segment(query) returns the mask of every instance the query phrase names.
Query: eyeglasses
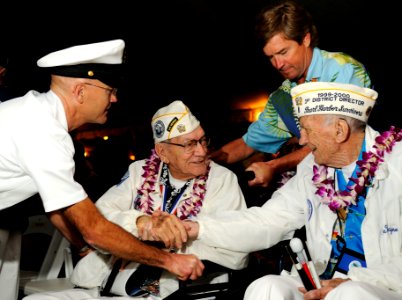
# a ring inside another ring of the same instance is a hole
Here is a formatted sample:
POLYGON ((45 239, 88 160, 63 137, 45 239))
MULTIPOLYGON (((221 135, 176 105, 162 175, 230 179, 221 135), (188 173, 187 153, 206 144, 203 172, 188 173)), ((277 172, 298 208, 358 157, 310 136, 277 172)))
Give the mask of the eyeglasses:
POLYGON ((190 153, 194 152, 196 148, 198 143, 203 147, 205 148, 209 146, 210 142, 210 138, 204 136, 198 140, 193 139, 188 141, 183 144, 175 143, 173 143, 169 141, 163 141, 162 143, 183 147, 185 153, 190 153))
POLYGON ((117 94, 118 89, 116 88, 112 88, 104 87, 89 83, 84 83, 84 84, 92 86, 106 90, 109 92, 111 93, 109 94, 116 96, 117 94))

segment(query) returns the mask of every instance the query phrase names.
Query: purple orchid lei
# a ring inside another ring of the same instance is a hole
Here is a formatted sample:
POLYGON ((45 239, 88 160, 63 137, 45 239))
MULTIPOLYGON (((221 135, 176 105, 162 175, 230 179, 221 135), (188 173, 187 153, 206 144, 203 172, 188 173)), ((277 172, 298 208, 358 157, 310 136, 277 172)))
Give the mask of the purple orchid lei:
MULTIPOLYGON (((158 176, 161 160, 154 150, 152 150, 151 156, 147 159, 143 168, 144 171, 142 175, 143 181, 142 185, 137 191, 137 196, 134 203, 134 207, 148 214, 152 214, 154 211, 154 205, 153 200, 150 196, 151 193, 155 191, 155 187, 158 186, 158 176)), ((196 177, 193 184, 193 188, 189 196, 181 201, 176 210, 177 217, 182 220, 186 219, 190 216, 195 216, 200 212, 206 192, 206 184, 211 166, 208 166, 206 175, 196 177)))
POLYGON ((391 126, 389 131, 385 131, 380 135, 376 137, 372 151, 362 153, 362 159, 355 163, 361 168, 356 174, 357 178, 352 177, 349 179, 355 183, 347 187, 347 190, 339 192, 334 190, 334 179, 331 177, 328 178, 328 170, 327 166, 320 166, 314 165, 313 170, 314 174, 312 179, 317 188, 316 194, 321 197, 321 202, 328 205, 331 210, 335 212, 348 207, 352 204, 356 206, 356 198, 364 191, 366 187, 370 186, 380 163, 383 162, 383 159, 385 152, 390 153, 395 143, 402 140, 402 130, 393 126, 391 126))

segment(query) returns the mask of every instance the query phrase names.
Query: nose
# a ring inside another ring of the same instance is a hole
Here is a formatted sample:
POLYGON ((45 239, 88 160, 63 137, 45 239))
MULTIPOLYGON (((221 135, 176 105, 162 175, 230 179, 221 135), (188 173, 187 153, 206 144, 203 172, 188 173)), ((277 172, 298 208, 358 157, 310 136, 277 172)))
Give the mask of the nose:
POLYGON ((208 151, 208 148, 203 146, 202 145, 200 141, 197 141, 196 145, 196 149, 195 149, 197 153, 201 153, 202 155, 206 155, 208 151))
POLYGON ((273 58, 272 56, 271 63, 275 69, 280 70, 283 66, 284 64, 283 59, 282 59, 278 56, 274 56, 273 58))
POLYGON ((308 140, 307 135, 303 129, 300 132, 299 145, 303 146, 307 145, 308 140))
POLYGON ((113 93, 110 95, 110 102, 112 103, 116 103, 118 101, 117 94, 113 93))

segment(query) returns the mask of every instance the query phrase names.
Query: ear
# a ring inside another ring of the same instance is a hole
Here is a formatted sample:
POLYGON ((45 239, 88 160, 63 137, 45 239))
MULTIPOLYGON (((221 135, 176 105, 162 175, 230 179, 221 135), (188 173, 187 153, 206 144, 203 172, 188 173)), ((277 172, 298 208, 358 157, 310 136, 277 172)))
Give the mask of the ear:
POLYGON ((76 83, 73 87, 73 88, 72 92, 75 98, 76 100, 77 98, 78 103, 82 104, 84 102, 85 98, 86 89, 85 88, 85 84, 81 83, 76 83))
POLYGON ((311 41, 311 35, 308 31, 308 34, 307 32, 303 39, 303 44, 306 48, 310 47, 311 41))
POLYGON ((338 143, 342 143, 346 141, 349 138, 350 134, 350 128, 346 120, 339 118, 335 123, 335 130, 336 132, 335 139, 338 143))
POLYGON ((154 148, 157 154, 160 158, 162 162, 167 163, 165 164, 169 163, 169 160, 167 154, 167 150, 164 144, 162 143, 157 143, 154 148))

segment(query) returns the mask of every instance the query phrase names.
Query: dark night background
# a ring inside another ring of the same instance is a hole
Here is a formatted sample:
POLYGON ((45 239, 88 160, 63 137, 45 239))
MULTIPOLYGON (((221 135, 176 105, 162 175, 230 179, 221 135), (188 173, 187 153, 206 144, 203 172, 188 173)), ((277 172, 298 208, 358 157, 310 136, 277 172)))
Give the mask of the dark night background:
MULTIPOLYGON (((3 8, 3 50, 8 52, 10 57, 10 86, 22 94, 31 88, 46 92, 48 88, 48 77, 36 69, 36 60, 49 52, 74 45, 122 37, 126 42, 126 55, 127 71, 125 85, 119 90, 120 102, 114 105, 107 124, 102 127, 133 127, 136 137, 146 145, 151 139, 149 121, 156 109, 176 99, 182 99, 202 122, 207 132, 217 134, 214 145, 218 146, 246 131, 246 127, 237 128, 228 123, 231 103, 259 91, 272 92, 283 80, 271 66, 254 41, 254 18, 258 11, 273 0, 240 0, 236 1, 203 0, 131 1, 108 1, 106 6, 97 1, 88 1, 61 3, 54 1, 51 6, 38 2, 3 8)), ((392 124, 402 126, 398 108, 399 98, 392 83, 398 78, 400 60, 399 48, 395 46, 398 38, 396 12, 389 1, 375 2, 360 0, 303 0, 302 2, 312 14, 317 25, 320 39, 319 47, 329 51, 341 51, 350 54, 364 64, 370 72, 374 86, 380 95, 370 123, 382 131, 392 124)))
MULTIPOLYGON (((140 159, 148 155, 152 145, 152 135, 149 123, 152 116, 157 109, 177 99, 183 100, 200 120, 205 130, 212 138, 212 146, 217 147, 243 134, 247 129, 248 124, 231 122, 232 103, 246 98, 261 91, 272 92, 283 80, 256 45, 254 38, 254 19, 258 11, 274 0, 205 0, 107 1, 48 1, 10 2, 1 4, 2 38, 0 52, 9 55, 9 87, 20 96, 31 89, 47 92, 49 83, 48 75, 41 73, 36 66, 37 59, 51 52, 70 46, 121 38, 126 41, 126 64, 127 68, 125 85, 119 90, 119 102, 113 105, 107 124, 94 126, 101 129, 130 128, 119 138, 111 137, 108 143, 98 137, 87 144, 98 148, 97 155, 92 156, 93 173, 84 173, 86 162, 83 156, 77 156, 77 169, 82 183, 92 199, 96 200, 104 191, 119 180, 127 168, 128 162, 127 147, 140 159)), ((370 121, 374 128, 381 130, 389 129, 389 125, 402 126, 400 97, 396 90, 401 65, 400 28, 398 10, 394 1, 338 0, 300 0, 312 14, 318 29, 320 40, 319 47, 328 51, 341 51, 349 54, 363 63, 370 73, 374 87, 380 94, 370 121)), ((32 246, 25 246, 30 253, 36 249, 32 246)), ((265 193, 257 201, 266 201, 265 193)))

